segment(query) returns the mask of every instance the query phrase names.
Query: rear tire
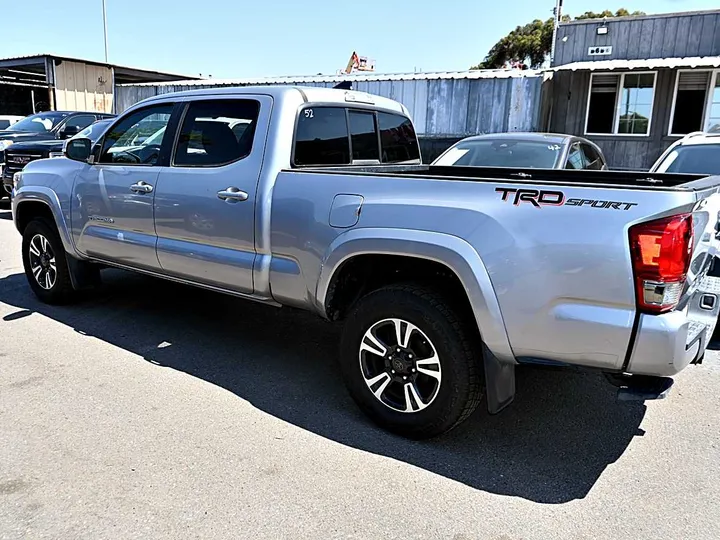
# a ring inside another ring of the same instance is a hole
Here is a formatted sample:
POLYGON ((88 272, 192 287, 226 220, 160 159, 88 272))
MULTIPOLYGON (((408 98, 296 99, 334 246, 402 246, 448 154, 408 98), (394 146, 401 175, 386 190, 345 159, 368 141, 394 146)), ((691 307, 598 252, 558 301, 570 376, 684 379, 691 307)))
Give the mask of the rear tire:
POLYGON ((22 256, 26 277, 31 288, 40 301, 49 304, 64 304, 73 300, 76 294, 71 282, 66 253, 55 226, 44 219, 38 218, 29 223, 23 233, 22 256))
POLYGON ((341 370, 350 395, 362 410, 381 427, 408 438, 423 439, 437 436, 450 430, 470 416, 483 397, 483 376, 480 338, 474 325, 466 321, 443 295, 427 287, 412 285, 393 285, 372 292, 358 301, 345 322, 341 345, 341 370))

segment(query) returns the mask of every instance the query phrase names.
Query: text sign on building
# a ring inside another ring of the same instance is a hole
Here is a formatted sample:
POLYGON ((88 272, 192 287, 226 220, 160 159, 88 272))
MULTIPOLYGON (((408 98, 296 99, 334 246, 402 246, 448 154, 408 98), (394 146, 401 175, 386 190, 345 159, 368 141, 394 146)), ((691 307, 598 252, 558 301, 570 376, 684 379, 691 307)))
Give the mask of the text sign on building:
POLYGON ((604 56, 612 54, 612 46, 593 46, 588 49, 588 54, 591 56, 604 56))

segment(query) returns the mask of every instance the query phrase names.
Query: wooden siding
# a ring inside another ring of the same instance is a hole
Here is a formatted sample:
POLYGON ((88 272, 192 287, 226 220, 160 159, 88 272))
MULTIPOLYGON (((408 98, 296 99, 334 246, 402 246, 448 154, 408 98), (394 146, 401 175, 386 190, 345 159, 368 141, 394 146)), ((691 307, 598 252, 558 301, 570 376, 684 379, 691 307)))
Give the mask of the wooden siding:
MULTIPOLYGON (((540 105, 542 82, 541 76, 510 78, 409 80, 355 82, 353 89, 394 99, 404 104, 410 112, 419 135, 425 138, 454 139, 477 134, 510 131, 535 131, 540 129, 540 105)), ((141 100, 157 95, 177 91, 217 87, 217 85, 184 85, 180 83, 145 86, 117 86, 115 90, 116 112, 120 113, 141 100)), ((333 87, 334 83, 314 83, 305 86, 333 87)))
POLYGON ((574 62, 594 60, 633 59, 710 56, 720 56, 720 10, 719 11, 693 12, 642 17, 610 19, 606 21, 608 33, 604 35, 597 35, 596 29, 604 24, 601 19, 590 21, 567 23, 560 26, 557 34, 556 53, 553 65, 557 66, 574 62), (588 51, 591 46, 613 46, 612 54, 607 56, 589 56, 588 51))
POLYGON ((112 68, 80 62, 73 62, 65 60, 61 62, 56 60, 54 68, 55 86, 55 110, 72 110, 108 113, 112 112, 113 104, 112 82, 113 78, 112 68))
MULTIPOLYGON (((642 137, 615 135, 587 136, 601 147, 611 168, 626 169, 647 170, 668 146, 679 137, 668 137, 671 110, 677 70, 671 69, 662 69, 657 71, 653 112, 649 136, 642 137)), ((555 74, 553 80, 553 88, 552 111, 548 131, 584 136, 584 132, 587 109, 590 75, 589 71, 561 72, 555 74)))

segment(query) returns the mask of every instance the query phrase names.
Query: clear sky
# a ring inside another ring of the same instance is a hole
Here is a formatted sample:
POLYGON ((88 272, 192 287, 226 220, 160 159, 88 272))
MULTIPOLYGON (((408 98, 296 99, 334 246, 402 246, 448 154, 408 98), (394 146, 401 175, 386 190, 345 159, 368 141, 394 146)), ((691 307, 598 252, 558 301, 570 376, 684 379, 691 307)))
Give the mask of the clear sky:
MULTIPOLYGON (((357 1, 327 0, 107 0, 109 61, 116 64, 193 75, 211 75, 216 78, 334 73, 345 66, 353 50, 376 60, 377 72, 448 71, 466 69, 482 60, 489 48, 508 31, 533 19, 550 17, 555 0, 361 0, 357 1)), ((102 0, 0 0, 0 58, 46 53, 103 61, 102 0)), ((564 12, 569 15, 620 8, 656 13, 720 8, 720 0, 564 0, 564 12)))

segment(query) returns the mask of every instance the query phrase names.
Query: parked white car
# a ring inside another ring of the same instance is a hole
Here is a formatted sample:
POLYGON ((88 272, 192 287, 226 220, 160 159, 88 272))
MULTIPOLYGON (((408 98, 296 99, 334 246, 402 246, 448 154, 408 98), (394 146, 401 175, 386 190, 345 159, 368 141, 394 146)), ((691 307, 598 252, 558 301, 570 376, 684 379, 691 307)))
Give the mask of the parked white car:
POLYGON ((720 131, 713 131, 709 132, 696 132, 688 135, 672 144, 660 157, 651 168, 651 172, 687 173, 720 175, 720 131))

